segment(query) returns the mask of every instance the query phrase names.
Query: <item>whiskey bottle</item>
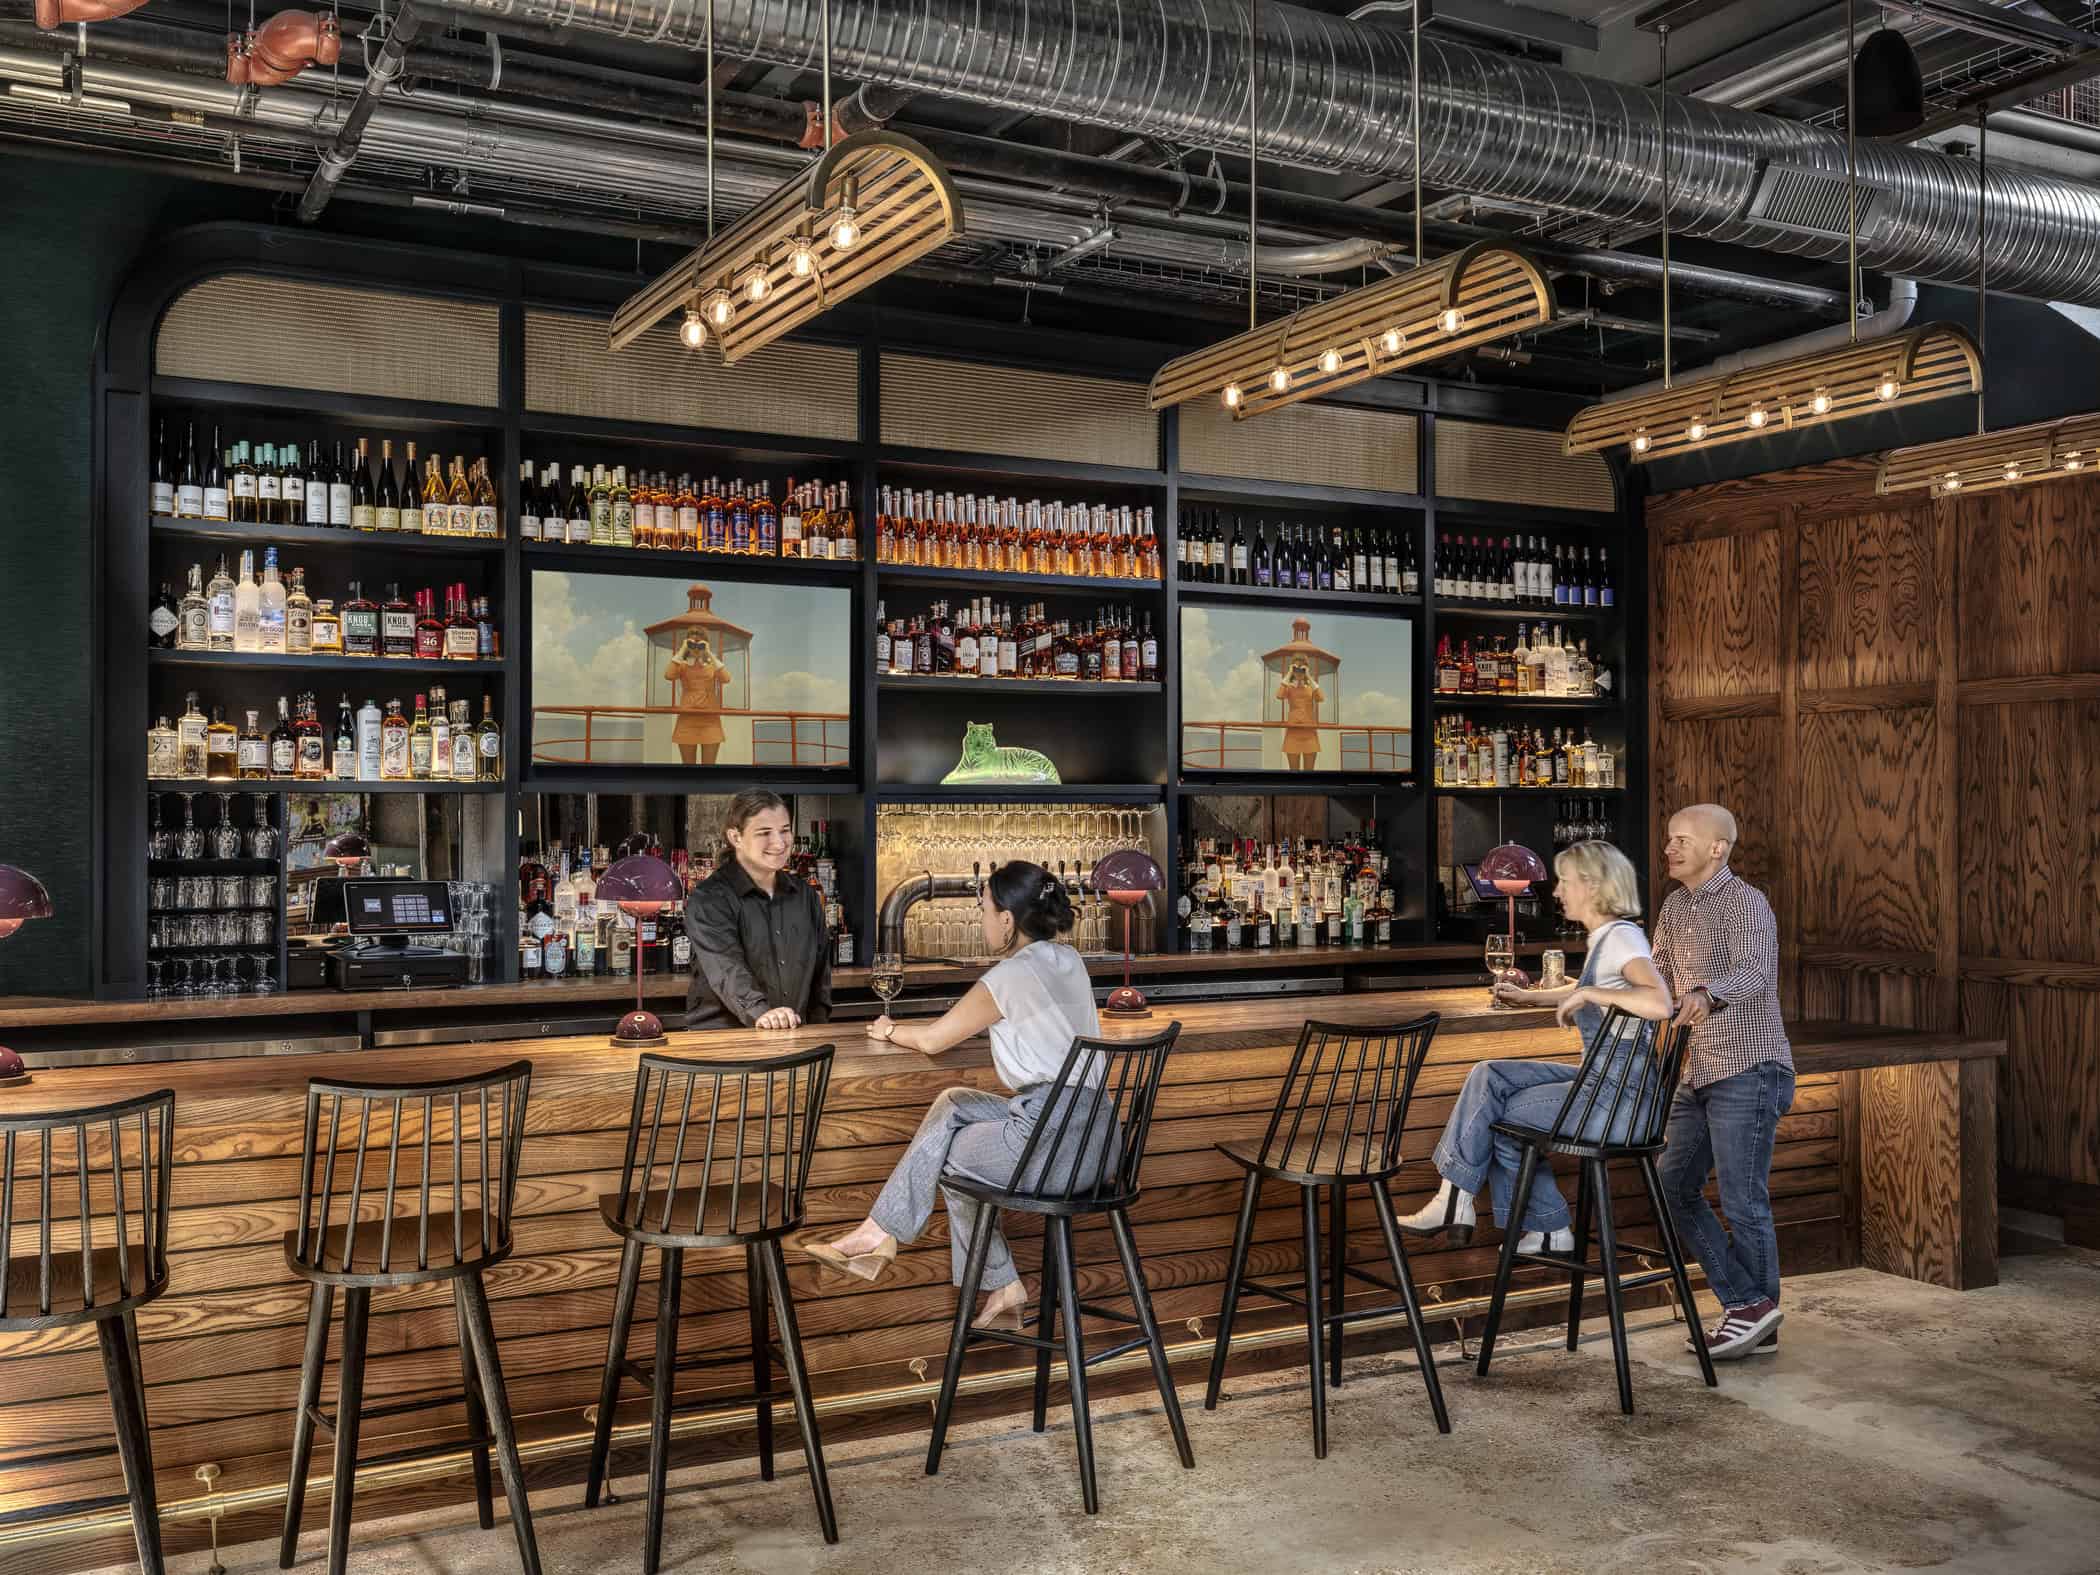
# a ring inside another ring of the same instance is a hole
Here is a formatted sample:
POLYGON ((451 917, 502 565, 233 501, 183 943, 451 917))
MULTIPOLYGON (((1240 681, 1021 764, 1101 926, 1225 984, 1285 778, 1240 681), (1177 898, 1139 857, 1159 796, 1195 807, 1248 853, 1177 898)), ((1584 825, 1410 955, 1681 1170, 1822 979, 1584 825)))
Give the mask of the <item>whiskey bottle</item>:
POLYGON ((411 780, 409 760, 409 722, 398 699, 389 699, 379 730, 379 780, 411 780))
POLYGON ((311 653, 317 655, 340 655, 344 653, 344 647, 341 615, 332 599, 323 598, 315 601, 312 608, 311 653))
POLYGON ((219 428, 215 424, 202 485, 202 512, 205 520, 224 521, 229 520, 229 503, 224 455, 219 428))
POLYGON ((160 583, 158 596, 149 614, 149 646, 159 649, 176 649, 180 647, 182 630, 181 615, 171 583, 164 581, 160 583))
POLYGON ((434 454, 428 457, 422 483, 422 533, 426 535, 451 535, 452 529, 449 495, 439 469, 439 458, 434 454))
POLYGON ((202 780, 207 775, 208 753, 208 722, 199 708, 197 691, 188 691, 185 696, 185 709, 177 724, 178 762, 174 775, 187 780, 202 780))
POLYGON ((344 458, 342 441, 338 438, 334 445, 333 461, 329 471, 327 492, 329 503, 327 523, 332 527, 349 528, 352 524, 353 498, 352 476, 344 458))
POLYGON ((409 659, 414 657, 416 650, 416 622, 413 607, 400 596, 398 582, 387 585, 386 597, 379 614, 379 654, 384 658, 409 659))
POLYGON ((211 719, 205 730, 205 774, 208 780, 235 780, 238 776, 237 762, 239 734, 233 724, 225 720, 221 707, 214 705, 211 719))
POLYGON ((177 514, 177 502, 174 465, 167 451, 167 421, 164 415, 158 423, 151 470, 149 505, 150 512, 157 516, 171 516, 177 514))
POLYGON ((463 586, 448 587, 447 614, 443 624, 441 655, 445 660, 476 660, 479 655, 479 641, 477 627, 468 610, 463 586))
POLYGON ((428 780, 431 774, 432 764, 433 737, 428 714, 426 694, 418 693, 415 697, 414 715, 407 734, 408 775, 415 780, 428 780))
MULTIPOLYGON (((470 611, 475 622, 477 638, 477 659, 489 661, 500 659, 500 638, 495 626, 488 598, 482 595, 473 599, 470 611)), ((464 583, 457 585, 458 596, 464 603, 467 595, 464 583)))
POLYGON ((305 587, 303 568, 293 568, 290 591, 285 595, 283 605, 283 648, 288 655, 308 655, 314 652, 314 605, 305 587))
POLYGON ((502 745, 501 730, 493 714, 493 695, 484 695, 483 717, 477 733, 478 779, 485 781, 497 781, 503 778, 502 745))
POLYGON ((414 655, 418 661, 434 661, 443 658, 445 626, 436 615, 434 591, 426 587, 415 593, 414 655))
POLYGON ((434 685, 429 693, 430 760, 429 775, 433 780, 450 780, 452 773, 452 749, 451 722, 444 689, 434 685))
POLYGON ((294 776, 302 780, 316 780, 325 778, 327 771, 323 730, 318 718, 315 696, 309 693, 301 697, 299 709, 293 724, 295 758, 294 776))
POLYGON ((202 566, 194 563, 189 567, 186 588, 178 608, 179 620, 176 643, 178 650, 210 650, 210 606, 203 587, 202 566))
POLYGON ((204 493, 198 464, 195 423, 188 424, 186 453, 176 481, 173 512, 179 518, 202 518, 204 513, 204 493))
POLYGON ((350 598, 343 605, 340 613, 344 654, 354 657, 377 657, 380 646, 380 610, 377 604, 363 596, 361 582, 353 581, 349 584, 350 598))
POLYGON ((287 594, 279 575, 276 548, 265 548, 263 578, 258 590, 258 640, 256 649, 265 654, 284 654, 287 646, 287 594))
POLYGON ((288 779, 295 775, 297 756, 296 738, 291 723, 288 699, 281 695, 278 699, 278 722, 268 738, 268 771, 273 778, 288 779))

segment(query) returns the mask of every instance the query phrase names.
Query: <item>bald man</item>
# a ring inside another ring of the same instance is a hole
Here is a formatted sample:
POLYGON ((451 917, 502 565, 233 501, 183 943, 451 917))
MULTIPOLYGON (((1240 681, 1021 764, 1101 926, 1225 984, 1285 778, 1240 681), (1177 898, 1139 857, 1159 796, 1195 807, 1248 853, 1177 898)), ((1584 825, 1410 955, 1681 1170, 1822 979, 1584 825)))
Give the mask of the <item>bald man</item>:
POLYGON ((1678 1006, 1675 1020, 1691 1029, 1685 1076, 1672 1109, 1660 1172, 1672 1217, 1725 1310, 1706 1342, 1715 1360, 1776 1352, 1780 1287, 1776 1234, 1769 1196, 1769 1171, 1778 1120, 1792 1104, 1795 1076, 1777 997, 1778 945, 1774 916, 1763 894, 1734 874, 1727 864, 1738 834, 1734 816, 1723 806, 1702 803, 1679 811, 1669 821, 1663 855, 1668 875, 1680 884, 1663 901, 1653 936, 1654 961, 1678 1006), (1725 1229, 1703 1195, 1709 1171, 1714 1172, 1729 1225, 1725 1229))

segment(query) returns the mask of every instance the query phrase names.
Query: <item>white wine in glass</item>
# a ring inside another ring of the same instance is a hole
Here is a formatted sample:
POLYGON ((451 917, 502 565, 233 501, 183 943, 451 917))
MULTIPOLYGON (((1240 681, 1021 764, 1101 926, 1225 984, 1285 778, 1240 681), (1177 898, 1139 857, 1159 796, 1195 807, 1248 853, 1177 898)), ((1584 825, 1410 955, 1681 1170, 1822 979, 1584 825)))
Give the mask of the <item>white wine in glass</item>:
POLYGON ((1492 934, 1486 938, 1484 960, 1490 979, 1491 1006, 1498 1010, 1514 1010, 1511 1005, 1493 997, 1494 986, 1505 981, 1514 982, 1516 972, 1514 938, 1511 934, 1492 934))
POLYGON ((901 992, 904 980, 902 955, 894 952, 883 952, 872 957, 870 986, 882 1000, 886 1016, 890 1005, 901 992))

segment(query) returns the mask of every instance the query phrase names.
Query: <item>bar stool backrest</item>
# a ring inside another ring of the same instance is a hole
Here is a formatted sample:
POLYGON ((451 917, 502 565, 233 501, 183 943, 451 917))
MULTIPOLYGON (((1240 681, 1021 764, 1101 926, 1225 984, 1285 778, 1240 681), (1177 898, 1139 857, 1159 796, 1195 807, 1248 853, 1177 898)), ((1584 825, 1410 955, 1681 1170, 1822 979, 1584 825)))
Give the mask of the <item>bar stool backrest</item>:
POLYGON ((1440 1020, 1440 1014, 1432 1013, 1404 1024, 1367 1027, 1309 1020, 1303 1024, 1298 1045, 1263 1138, 1258 1160, 1262 1165, 1291 1170, 1375 1172, 1398 1168, 1405 1112, 1440 1020))
POLYGON ((1050 1086, 1019 1159, 1009 1193, 1041 1202, 1083 1208, 1134 1195, 1161 1077, 1182 1025, 1173 1020, 1158 1034, 1140 1040, 1118 1041, 1076 1037, 1055 1081, 1050 1086))
POLYGON ((167 1284, 167 1239, 174 1093, 163 1090, 125 1101, 72 1111, 0 1118, 0 1328, 89 1320, 157 1297, 167 1284))
POLYGON ((658 1236, 720 1237, 777 1233, 797 1227, 802 1220, 806 1186, 836 1046, 827 1045, 763 1060, 713 1061, 641 1055, 618 1197, 618 1221, 631 1230, 658 1236))
POLYGON ((323 1273, 392 1276, 493 1260, 507 1254, 532 1063, 522 1060, 453 1080, 368 1086, 313 1078, 308 1082, 295 1256, 303 1267, 323 1273))
POLYGON ((1550 1132, 1552 1142, 1595 1141, 1606 1136, 1616 1147, 1657 1147, 1663 1139, 1689 1039, 1688 1030, 1674 1023, 1645 1020, 1614 1007, 1610 1008, 1586 1048, 1580 1071, 1563 1100, 1550 1132))

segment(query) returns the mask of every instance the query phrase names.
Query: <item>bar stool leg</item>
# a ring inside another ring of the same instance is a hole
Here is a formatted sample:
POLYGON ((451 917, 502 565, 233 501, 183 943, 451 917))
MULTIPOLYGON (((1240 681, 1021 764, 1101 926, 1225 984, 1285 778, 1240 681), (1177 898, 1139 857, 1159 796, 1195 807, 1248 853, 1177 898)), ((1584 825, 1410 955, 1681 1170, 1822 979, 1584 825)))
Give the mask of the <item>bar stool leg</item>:
POLYGON ((1098 1498, 1078 1290, 1076 1280, 1070 1218, 1053 1215, 1051 1223, 1056 1235, 1061 1299, 1065 1305, 1064 1334, 1073 1425, 1080 1468, 1085 1513, 1098 1513, 1098 1498))
POLYGON ((1239 1299, 1240 1285, 1244 1273, 1259 1190, 1259 1176, 1250 1170, 1245 1177, 1236 1229, 1224 1287, 1204 1404, 1205 1410, 1215 1410, 1219 1401, 1239 1299))
MULTIPOLYGON (((1586 1262, 1591 1230, 1593 1203, 1590 1168, 1586 1163, 1579 1167, 1578 1197, 1575 1213, 1572 1256, 1577 1263, 1586 1262)), ((1572 1352, 1578 1349, 1586 1276, 1581 1269, 1571 1270, 1566 1337, 1566 1348, 1572 1352)))
POLYGON ((628 1239, 623 1246, 615 1303, 599 1397, 585 1501, 586 1508, 619 1502, 606 1488, 612 1434, 638 1288, 644 1248, 640 1242, 628 1239))
POLYGON ((1325 1459, 1327 1446, 1321 1276, 1318 1227, 1317 1187, 1300 1186, 1304 1269, 1304 1301, 1309 1359, 1312 1420, 1315 1459, 1325 1459))
POLYGON ((280 1569, 290 1570, 295 1562, 314 1438, 313 1408, 317 1405, 324 1364, 327 1333, 333 1307, 334 1287, 318 1283, 310 1285, 308 1321, 288 1475, 286 1507, 278 1560, 280 1569))
POLYGON ((345 1575, 354 1500, 356 1459, 361 1413, 361 1401, 368 1326, 369 1290, 361 1287, 345 1288, 338 1404, 334 1427, 333 1470, 327 1566, 328 1575, 345 1575))
POLYGON ((1602 1160, 1589 1160, 1584 1163, 1590 1170, 1598 1226, 1601 1276, 1605 1288, 1621 1412, 1630 1416, 1634 1412, 1622 1297, 1617 1257, 1617 1246, 1607 1174, 1602 1160))
MULTIPOLYGON (((1039 1292, 1037 1308, 1037 1338, 1047 1342, 1055 1342, 1059 1304, 1054 1235, 1046 1215, 1039 1273, 1039 1292)), ((1032 1430, 1039 1434, 1045 1431, 1052 1357, 1049 1345, 1037 1350, 1033 1401, 1032 1430)))
POLYGON ((957 1302, 957 1308, 932 1427, 925 1470, 927 1475, 937 1474, 957 1388, 964 1363, 977 1294, 989 1248, 990 1233, 988 1229, 990 1204, 976 1204, 977 1228, 973 1231, 957 1302))
MULTIPOLYGON (((464 1293, 460 1281, 455 1278, 454 1291, 456 1321, 466 1414, 470 1431, 478 1438, 488 1438, 487 1416, 472 1351, 464 1293)), ((483 1444, 474 1448, 473 1457, 478 1523, 483 1530, 493 1529, 493 1481, 488 1448, 483 1444)))
POLYGON ((770 1286, 773 1313, 781 1332, 781 1352, 794 1402, 824 1540, 835 1545, 839 1538, 818 1425, 805 1365, 798 1325, 779 1239, 774 1238, 765 1243, 763 1264, 770 1286))
POLYGON ((1680 1239, 1663 1193, 1652 1155, 1643 1154, 1638 1159, 1643 1178, 1658 1223, 1661 1242, 1689 1328, 1690 1337, 1707 1387, 1717 1387, 1717 1379, 1692 1294, 1680 1239))
POLYGON ((122 1320, 101 1319, 95 1323, 110 1396, 116 1439, 126 1482, 133 1528, 142 1570, 148 1575, 160 1575, 164 1567, 152 1460, 140 1373, 135 1363, 133 1337, 129 1330, 115 1325, 131 1323, 128 1313, 122 1320))
POLYGON ((1343 1315, 1346 1305, 1346 1185, 1336 1182, 1330 1189, 1329 1254, 1329 1302, 1332 1315, 1327 1332, 1331 1385, 1337 1389, 1343 1385, 1343 1315))
POLYGON ((1379 1177, 1374 1189, 1377 1213, 1408 1319, 1417 1357, 1439 1433, 1448 1434, 1451 1430, 1439 1376, 1422 1316, 1410 1266, 1395 1223, 1396 1212, 1388 1180, 1379 1177))
POLYGON ((1127 1215, 1120 1207, 1109 1211, 1109 1219, 1161 1398, 1182 1464, 1193 1470, 1194 1461, 1178 1399, 1127 1215))
POLYGON ((138 1378, 138 1402, 142 1428, 150 1433, 150 1418, 147 1408, 147 1396, 135 1312, 128 1312, 123 1317, 122 1322, 132 1371, 138 1378))
POLYGON ((758 1397, 754 1409, 760 1467, 762 1480, 771 1481, 775 1476, 772 1392, 772 1368, 768 1337, 767 1298, 760 1263, 761 1245, 754 1241, 747 1244, 747 1295, 750 1317, 754 1387, 758 1397))
POLYGON ((524 1575, 542 1575, 531 1517, 531 1513, 489 1307, 481 1274, 477 1271, 461 1277, 469 1329, 475 1345, 474 1353, 524 1575))
POLYGON ((1477 1376, 1486 1376, 1514 1270, 1517 1242, 1531 1193, 1539 1157, 1538 1148, 1526 1145, 1507 1221, 1490 1305, 1481 1339, 1476 1367, 1477 1376))
POLYGON ((665 1247, 660 1254, 659 1304, 655 1329, 655 1356, 652 1385, 650 1454, 648 1464, 644 1562, 644 1575, 655 1575, 659 1567, 663 1527, 680 1302, 683 1250, 665 1247))

